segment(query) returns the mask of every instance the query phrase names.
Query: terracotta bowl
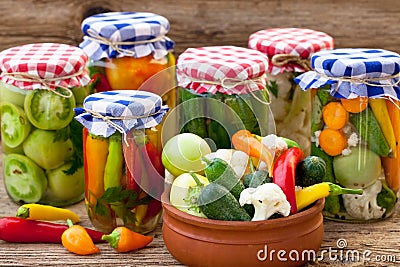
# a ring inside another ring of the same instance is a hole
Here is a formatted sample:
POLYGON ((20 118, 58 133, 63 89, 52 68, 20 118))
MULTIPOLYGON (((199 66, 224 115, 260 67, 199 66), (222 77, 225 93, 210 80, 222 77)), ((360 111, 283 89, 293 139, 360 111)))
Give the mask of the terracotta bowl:
POLYGON ((173 257, 187 266, 208 266, 212 267, 253 266, 300 266, 316 257, 322 243, 324 234, 322 210, 324 205, 324 199, 319 200, 307 209, 289 217, 255 222, 223 221, 202 218, 190 215, 175 208, 169 202, 169 192, 165 191, 162 196, 162 201, 164 210, 162 232, 165 245, 173 257))

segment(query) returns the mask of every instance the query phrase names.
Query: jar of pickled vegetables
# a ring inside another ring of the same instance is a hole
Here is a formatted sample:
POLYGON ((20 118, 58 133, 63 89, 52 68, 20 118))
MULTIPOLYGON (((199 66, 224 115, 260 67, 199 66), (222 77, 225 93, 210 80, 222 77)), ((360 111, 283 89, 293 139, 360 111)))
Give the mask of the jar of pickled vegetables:
POLYGON ((37 43, 24 45, 10 48, 1 52, 0 57, 1 80, 0 85, 0 106, 3 173, 5 188, 10 198, 17 203, 40 203, 58 206, 65 206, 82 200, 84 196, 84 180, 82 142, 82 126, 74 120, 74 108, 82 104, 83 100, 89 93, 91 89, 90 78, 85 67, 88 57, 81 49, 69 45, 50 43, 37 43))
POLYGON ((311 96, 309 91, 303 91, 293 82, 293 78, 302 73, 310 70, 310 66, 309 59, 312 54, 321 50, 329 49, 333 49, 333 38, 325 33, 308 29, 296 28, 273 28, 269 29, 261 30, 250 35, 248 43, 248 47, 259 51, 263 53, 268 57, 269 61, 267 72, 268 81, 267 86, 271 96, 271 109, 275 120, 277 135, 289 138, 296 141, 302 148, 306 154, 310 154, 310 143, 309 138, 310 134, 311 114, 311 96))
POLYGON ((306 72, 295 79, 304 90, 312 88, 313 108, 311 143, 311 154, 321 157, 326 163, 326 173, 325 180, 351 188, 360 188, 364 190, 362 195, 327 196, 324 211, 325 218, 351 222, 368 222, 382 219, 391 215, 397 202, 400 183, 400 86, 400 55, 394 52, 378 49, 343 48, 329 51, 321 51, 314 54, 311 59, 313 71, 306 72))
POLYGON ((240 129, 246 129, 254 134, 265 136, 271 133, 275 133, 275 128, 269 107, 269 98, 265 88, 266 81, 265 72, 268 65, 267 58, 260 52, 245 48, 230 46, 209 46, 211 47, 189 48, 178 57, 176 69, 179 89, 179 132, 188 132, 193 133, 207 140, 213 149, 232 148, 231 136, 240 129))
POLYGON ((94 227, 104 232, 110 232, 117 226, 123 225, 137 232, 144 233, 152 231, 159 221, 162 212, 160 198, 164 188, 164 169, 161 159, 161 141, 154 128, 159 125, 169 108, 163 105, 161 97, 153 93, 137 90, 116 90, 92 94, 85 99, 83 108, 75 109, 77 115, 75 119, 85 126, 83 134, 83 143, 85 174, 85 203, 90 220, 94 227))

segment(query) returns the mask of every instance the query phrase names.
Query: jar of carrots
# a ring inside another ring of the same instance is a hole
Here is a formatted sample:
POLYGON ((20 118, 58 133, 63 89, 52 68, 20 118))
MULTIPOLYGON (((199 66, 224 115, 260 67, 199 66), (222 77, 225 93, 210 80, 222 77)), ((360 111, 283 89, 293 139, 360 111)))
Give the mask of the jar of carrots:
POLYGON ((397 200, 400 184, 400 86, 400 55, 394 52, 378 49, 343 48, 329 51, 321 51, 314 54, 311 59, 313 71, 306 72, 294 79, 303 90, 312 89, 311 154, 321 157, 326 163, 326 172, 325 181, 333 182, 349 188, 363 188, 363 195, 354 195, 330 196, 326 198, 324 213, 326 218, 335 220, 351 222, 367 222, 380 220, 389 216, 393 213, 397 200))
POLYGON ((161 141, 155 127, 160 124, 164 116, 170 108, 162 104, 161 97, 153 93, 137 90, 116 90, 92 94, 85 98, 82 108, 75 109, 76 115, 75 119, 85 127, 83 133, 83 142, 85 185, 85 203, 90 220, 94 227, 103 232, 110 233, 116 226, 124 226, 136 232, 145 233, 152 231, 159 221, 162 212, 160 198, 162 192, 164 188, 164 169, 161 159, 161 141))

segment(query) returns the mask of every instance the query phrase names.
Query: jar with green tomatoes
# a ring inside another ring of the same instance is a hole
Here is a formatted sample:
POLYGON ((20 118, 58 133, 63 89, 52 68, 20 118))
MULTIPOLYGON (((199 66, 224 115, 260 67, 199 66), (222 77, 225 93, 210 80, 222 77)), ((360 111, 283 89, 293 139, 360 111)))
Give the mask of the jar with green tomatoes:
POLYGON ((265 88, 266 82, 265 72, 268 65, 267 58, 260 52, 246 48, 231 46, 207 46, 209 47, 189 48, 180 54, 177 60, 177 78, 179 89, 178 111, 179 115, 179 124, 178 131, 182 133, 189 132, 197 135, 207 140, 212 150, 233 148, 231 138, 234 133, 241 129, 245 129, 258 136, 265 136, 271 133, 275 133, 275 126, 269 106, 270 98, 265 88))
POLYGON ((74 109, 82 104, 84 99, 92 89, 89 76, 86 67, 88 57, 80 48, 68 45, 53 43, 37 43, 14 47, 0 52, 0 67, 1 71, 0 94, 1 135, 2 147, 3 174, 5 187, 10 198, 19 204, 28 203, 39 203, 57 206, 64 206, 81 201, 84 196, 84 180, 82 142, 82 126, 74 120, 74 109))
POLYGON ((314 54, 311 59, 313 71, 306 72, 294 79, 304 91, 311 89, 313 108, 311 143, 311 154, 318 156, 325 160, 326 170, 325 181, 336 183, 348 188, 363 189, 363 195, 352 195, 330 196, 325 199, 324 216, 329 219, 350 222, 368 222, 380 220, 388 217, 393 214, 397 202, 400 184, 400 101, 400 54, 381 49, 343 48, 329 51, 321 51, 314 54))
POLYGON ((293 80, 298 75, 307 71, 311 70, 309 61, 312 54, 321 50, 329 50, 333 48, 334 44, 333 38, 327 34, 322 32, 309 29, 297 28, 271 28, 258 31, 250 35, 248 42, 248 47, 261 52, 268 57, 267 82, 267 88, 271 96, 271 109, 275 120, 277 135, 285 137, 296 141, 307 155, 310 153, 310 143, 309 139, 310 133, 311 115, 311 96, 310 91, 302 91, 293 80))
POLYGON ((82 108, 75 109, 76 115, 75 119, 85 127, 83 133, 83 143, 85 174, 85 202, 88 215, 94 227, 103 232, 108 233, 118 226, 124 226, 136 232, 147 233, 153 230, 158 224, 162 211, 160 198, 164 188, 164 166, 162 165, 160 143, 155 127, 160 124, 169 108, 163 104, 160 96, 149 92, 137 90, 115 90, 96 93, 88 96, 85 100, 82 108))

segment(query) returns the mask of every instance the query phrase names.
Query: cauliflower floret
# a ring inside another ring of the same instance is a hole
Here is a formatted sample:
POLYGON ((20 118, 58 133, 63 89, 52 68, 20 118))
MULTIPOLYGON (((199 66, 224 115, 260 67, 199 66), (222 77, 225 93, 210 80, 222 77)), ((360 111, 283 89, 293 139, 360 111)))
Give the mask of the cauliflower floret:
POLYGON ((347 143, 349 147, 354 146, 354 147, 357 146, 357 145, 359 141, 359 139, 357 133, 352 133, 349 137, 347 141, 347 143))
POLYGON ((218 158, 223 160, 229 164, 232 167, 235 172, 237 176, 241 178, 244 174, 246 170, 248 162, 249 162, 249 156, 244 152, 232 149, 218 149, 217 151, 206 155, 204 156, 209 160, 213 160, 214 158, 218 158))
POLYGON ((346 194, 342 195, 345 209, 349 215, 357 219, 362 219, 366 220, 373 219, 377 219, 382 217, 386 210, 383 208, 377 205, 377 195, 381 192, 382 188, 382 182, 378 179, 374 184, 364 189, 362 195, 356 195, 346 194))
POLYGON ((272 151, 276 151, 275 152, 288 149, 288 145, 287 144, 283 139, 279 137, 274 134, 270 134, 264 137, 263 137, 261 141, 263 145, 264 145, 269 149, 272 151))
POLYGON ((247 188, 241 192, 239 200, 240 205, 242 206, 246 204, 253 204, 255 211, 252 221, 266 220, 274 214, 278 213, 284 216, 288 216, 290 212, 290 205, 286 198, 286 197, 281 188, 277 185, 273 183, 266 183, 261 185, 256 188, 247 188))

